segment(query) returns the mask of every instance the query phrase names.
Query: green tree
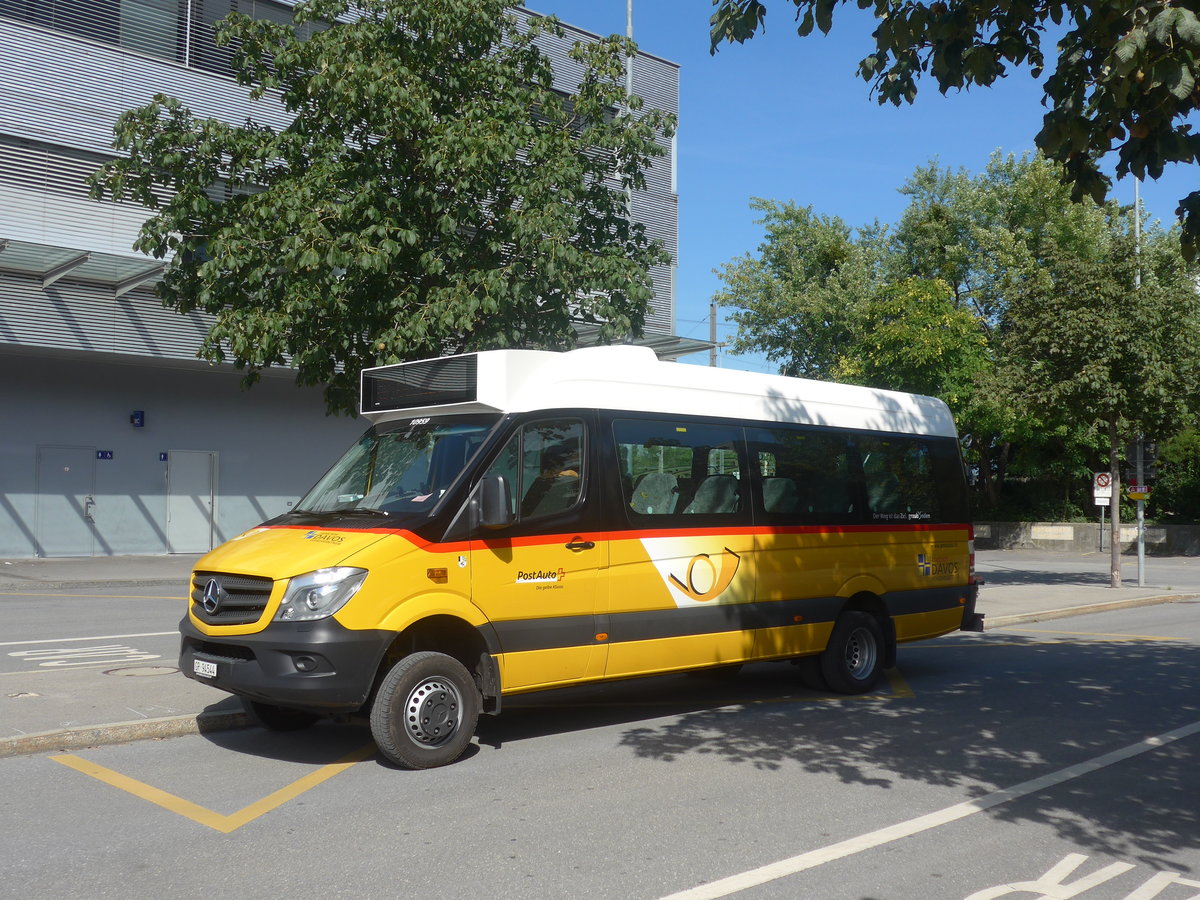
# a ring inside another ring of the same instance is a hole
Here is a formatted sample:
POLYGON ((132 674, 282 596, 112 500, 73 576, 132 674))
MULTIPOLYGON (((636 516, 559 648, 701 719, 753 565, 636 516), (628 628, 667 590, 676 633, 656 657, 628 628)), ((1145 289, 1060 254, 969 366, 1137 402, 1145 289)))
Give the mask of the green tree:
POLYGON ((160 290, 165 303, 181 311, 206 310, 217 318, 198 355, 215 362, 230 357, 252 385, 267 366, 290 364, 301 384, 322 385, 331 412, 356 409, 357 372, 367 366, 476 349, 511 346, 569 347, 575 322, 596 323, 604 340, 639 332, 653 288, 647 271, 669 257, 627 214, 627 192, 644 187, 644 173, 673 129, 673 119, 623 94, 624 62, 633 45, 617 37, 576 45, 570 54, 581 72, 579 90, 567 95, 553 88, 551 64, 537 44, 539 34, 563 35, 554 19, 535 19, 522 26, 502 1, 309 0, 296 6, 293 25, 257 21, 234 12, 218 28, 218 43, 233 45, 236 78, 255 97, 276 97, 292 121, 280 131, 251 121, 239 126, 197 117, 176 99, 163 96, 118 118, 115 146, 125 154, 93 177, 96 196, 129 197, 154 210, 135 247, 170 262, 160 290))
MULTIPOLYGON (((921 76, 932 77, 941 91, 991 85, 1015 66, 1027 65, 1044 85, 1046 113, 1035 143, 1047 157, 1060 163, 1075 200, 1087 196, 1102 204, 1111 181, 1100 169, 1103 159, 1115 153, 1115 174, 1158 179, 1167 163, 1200 161, 1200 135, 1193 135, 1188 117, 1200 101, 1200 20, 1191 5, 1162 0, 1146 3, 1021 0, 1014 2, 968 3, 961 0, 856 0, 857 7, 870 10, 878 21, 874 49, 859 62, 859 71, 880 103, 913 102, 921 76), (1043 48, 1044 37, 1057 51, 1050 72, 1043 48)), ((762 0, 716 0, 710 26, 713 53, 723 41, 745 42, 764 26, 766 8, 762 0)), ((834 11, 848 0, 792 0, 800 36, 831 31, 834 11)), ((1197 190, 1180 201, 1184 255, 1191 259, 1200 247, 1200 194, 1197 190)))
POLYGON ((1194 268, 1183 261, 1176 236, 1154 225, 1145 230, 1136 254, 1130 211, 1091 203, 1071 204, 1053 164, 1043 159, 995 156, 981 175, 946 171, 933 164, 919 168, 903 189, 911 201, 896 227, 854 232, 845 224, 791 204, 755 201, 765 211, 766 238, 758 251, 724 267, 719 301, 735 309, 738 349, 765 352, 794 373, 942 396, 954 413, 987 508, 1002 509, 1011 477, 1032 483, 1044 503, 1070 504, 1072 491, 1113 450, 1112 429, 1124 440, 1138 433, 1170 436, 1197 407, 1200 359, 1192 337, 1200 323, 1194 268))
MULTIPOLYGON (((1007 279, 1006 364, 1022 385, 1026 408, 1040 407, 1047 418, 1092 428, 1106 444, 1115 497, 1120 497, 1120 452, 1124 441, 1138 434, 1172 434, 1184 428, 1196 407, 1200 357, 1193 338, 1200 323, 1200 301, 1193 275, 1163 243, 1169 243, 1160 231, 1149 234, 1144 253, 1139 254, 1127 215, 1113 216, 1113 210, 1096 210, 1092 241, 1086 249, 1049 246, 1036 266, 1013 266, 1007 279)), ((1119 504, 1113 503, 1112 586, 1120 586, 1119 504)))
POLYGON ((733 309, 730 317, 740 328, 732 343, 733 352, 761 352, 780 365, 780 371, 786 375, 830 379, 851 340, 860 307, 878 286, 879 233, 868 231, 856 236, 841 219, 817 216, 811 208, 756 198, 749 205, 764 214, 758 221, 767 233, 756 254, 747 254, 723 266, 719 276, 726 286, 714 296, 719 304, 733 309))
POLYGON ((989 367, 988 343, 975 312, 954 302, 952 291, 945 282, 911 277, 880 288, 862 304, 850 329, 851 339, 830 373, 835 380, 938 396, 961 416, 968 410, 980 380, 989 367))

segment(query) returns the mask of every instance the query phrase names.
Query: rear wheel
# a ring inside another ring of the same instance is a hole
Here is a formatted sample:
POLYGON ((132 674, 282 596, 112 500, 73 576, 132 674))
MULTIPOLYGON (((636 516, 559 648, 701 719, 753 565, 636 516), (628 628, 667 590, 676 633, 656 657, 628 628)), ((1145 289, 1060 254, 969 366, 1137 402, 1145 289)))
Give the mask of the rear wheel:
POLYGON ((392 762, 409 769, 425 769, 448 764, 458 759, 466 749, 473 735, 481 704, 480 694, 469 672, 457 659, 441 653, 421 651, 402 658, 384 677, 372 707, 370 718, 372 734, 380 751, 392 762))
POLYGON ((307 711, 278 706, 254 700, 243 700, 251 719, 268 730, 282 732, 303 730, 315 724, 321 718, 318 714, 307 711))
POLYGON ((859 694, 869 691, 878 683, 883 671, 884 640, 881 626, 875 617, 863 611, 846 611, 837 619, 826 649, 820 656, 820 671, 830 689, 838 693, 859 694))

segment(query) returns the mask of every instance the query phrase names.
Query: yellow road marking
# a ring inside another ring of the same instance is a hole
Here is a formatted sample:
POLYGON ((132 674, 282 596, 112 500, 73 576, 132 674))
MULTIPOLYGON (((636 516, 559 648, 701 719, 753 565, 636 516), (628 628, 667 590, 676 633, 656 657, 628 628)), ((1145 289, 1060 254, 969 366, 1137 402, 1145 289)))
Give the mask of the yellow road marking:
POLYGON ((892 696, 898 698, 910 699, 916 696, 909 685, 896 667, 885 671, 887 677, 892 690, 892 696))
POLYGON ((326 765, 288 785, 230 815, 224 815, 100 765, 70 754, 61 754, 50 758, 77 771, 180 815, 225 834, 232 832, 373 755, 377 750, 373 743, 356 750, 334 763, 326 765))

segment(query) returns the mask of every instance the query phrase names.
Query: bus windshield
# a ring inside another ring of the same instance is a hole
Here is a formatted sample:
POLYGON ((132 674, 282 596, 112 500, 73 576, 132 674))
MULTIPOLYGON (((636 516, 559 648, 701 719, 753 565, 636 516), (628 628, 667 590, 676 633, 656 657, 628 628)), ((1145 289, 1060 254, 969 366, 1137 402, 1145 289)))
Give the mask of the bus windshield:
POLYGON ((357 441, 297 505, 293 512, 302 513, 424 514, 432 510, 449 487, 464 470, 496 422, 499 416, 461 416, 447 419, 422 419, 373 428, 357 441))

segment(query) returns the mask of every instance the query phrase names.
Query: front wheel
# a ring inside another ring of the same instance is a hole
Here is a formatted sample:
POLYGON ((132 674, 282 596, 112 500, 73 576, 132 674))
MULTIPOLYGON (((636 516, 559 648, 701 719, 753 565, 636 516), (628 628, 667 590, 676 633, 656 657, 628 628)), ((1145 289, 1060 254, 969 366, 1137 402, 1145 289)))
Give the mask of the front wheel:
POLYGON ((877 684, 882 674, 884 642, 882 629, 877 619, 868 613, 859 611, 846 611, 837 619, 825 651, 820 656, 820 671, 830 689, 838 693, 859 694, 869 691, 877 684))
POLYGON ((381 684, 371 709, 370 721, 372 734, 379 749, 389 760, 407 769, 423 769, 449 764, 458 759, 466 749, 473 735, 481 704, 480 694, 469 672, 457 659, 441 653, 421 651, 402 658, 388 673, 381 684))

